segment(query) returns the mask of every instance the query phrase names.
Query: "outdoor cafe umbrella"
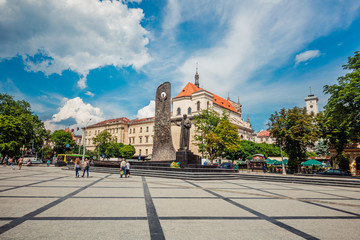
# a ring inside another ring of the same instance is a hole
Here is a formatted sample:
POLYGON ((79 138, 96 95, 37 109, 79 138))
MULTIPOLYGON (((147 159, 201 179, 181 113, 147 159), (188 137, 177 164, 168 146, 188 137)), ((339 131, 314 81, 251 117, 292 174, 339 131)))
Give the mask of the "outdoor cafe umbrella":
POLYGON ((313 165, 322 166, 322 163, 316 160, 312 159, 309 160, 300 164, 303 166, 311 166, 313 165))
POLYGON ((275 161, 270 159, 266 159, 265 162, 270 165, 274 164, 275 161))

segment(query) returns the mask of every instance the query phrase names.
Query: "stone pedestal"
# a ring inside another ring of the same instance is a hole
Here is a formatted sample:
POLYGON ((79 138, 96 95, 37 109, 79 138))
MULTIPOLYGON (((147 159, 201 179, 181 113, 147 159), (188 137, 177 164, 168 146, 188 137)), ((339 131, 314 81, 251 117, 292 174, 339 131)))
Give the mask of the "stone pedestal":
POLYGON ((188 167, 189 164, 192 164, 201 165, 201 161, 200 157, 194 154, 189 150, 187 150, 179 149, 176 153, 176 161, 180 163, 181 168, 185 168, 188 167))

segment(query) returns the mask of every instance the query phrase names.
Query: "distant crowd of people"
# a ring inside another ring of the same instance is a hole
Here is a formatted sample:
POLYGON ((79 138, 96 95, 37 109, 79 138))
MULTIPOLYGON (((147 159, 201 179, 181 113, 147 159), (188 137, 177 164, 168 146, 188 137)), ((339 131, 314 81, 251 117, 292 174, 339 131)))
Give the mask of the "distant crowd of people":
MULTIPOLYGON (((1 157, 1 161, 0 162, 2 166, 3 164, 3 167, 10 166, 12 170, 16 170, 15 169, 14 165, 18 165, 18 169, 21 170, 23 163, 23 158, 21 157, 17 159, 16 158, 14 155, 12 158, 10 158, 6 155, 5 157, 1 157)), ((28 165, 29 163, 31 164, 31 161, 30 161, 29 160, 28 165)))
MULTIPOLYGON (((86 158, 81 169, 81 162, 80 158, 76 158, 74 162, 75 177, 78 178, 80 177, 80 173, 79 173, 83 168, 83 172, 82 177, 84 177, 86 172, 87 179, 89 176, 90 162, 88 158, 86 158)), ((7 156, 2 156, 0 162, 3 167, 10 166, 12 170, 16 170, 15 169, 14 165, 18 165, 18 169, 21 170, 24 161, 22 157, 19 157, 17 160, 15 156, 14 155, 11 159, 7 156)), ((130 177, 130 164, 128 160, 126 162, 123 158, 120 164, 120 175, 121 179, 124 175, 126 179, 127 178, 130 177)), ((32 164, 31 160, 28 160, 26 164, 27 166, 31 166, 32 164)), ((47 166, 49 167, 51 162, 49 159, 47 162, 47 166)))

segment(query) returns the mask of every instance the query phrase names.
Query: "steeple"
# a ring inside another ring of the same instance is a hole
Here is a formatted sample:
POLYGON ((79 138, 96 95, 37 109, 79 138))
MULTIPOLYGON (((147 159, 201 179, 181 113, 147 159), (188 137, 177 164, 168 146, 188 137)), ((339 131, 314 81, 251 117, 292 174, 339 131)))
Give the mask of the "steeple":
POLYGON ((195 82, 195 87, 196 85, 199 89, 199 80, 198 67, 198 63, 196 63, 196 67, 195 82))
POLYGON ((250 123, 249 116, 249 114, 247 114, 247 122, 250 123))

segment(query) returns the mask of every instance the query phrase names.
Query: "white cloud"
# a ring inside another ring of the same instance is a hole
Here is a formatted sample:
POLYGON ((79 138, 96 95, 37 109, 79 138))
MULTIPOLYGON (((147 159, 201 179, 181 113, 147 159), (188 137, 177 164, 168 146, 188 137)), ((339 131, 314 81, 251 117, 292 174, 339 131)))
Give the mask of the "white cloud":
POLYGON ((296 54, 295 60, 296 64, 298 64, 302 62, 307 62, 305 61, 312 60, 314 58, 319 57, 321 54, 319 50, 308 50, 310 51, 303 52, 297 55, 296 54))
MULTIPOLYGON (((217 29, 224 36, 208 48, 196 50, 188 54, 188 58, 178 67, 177 75, 173 79, 183 85, 189 81, 194 81, 195 63, 199 62, 200 86, 224 96, 229 92, 237 91, 248 84, 250 79, 254 79, 262 68, 275 69, 282 66, 292 60, 292 56, 317 38, 324 36, 337 29, 347 27, 354 19, 360 6, 360 1, 336 2, 337 7, 329 6, 325 3, 321 3, 310 1, 268 1, 264 0, 250 1, 219 1, 213 5, 209 4, 204 1, 198 0, 196 5, 202 5, 206 8, 212 7, 222 9, 227 9, 231 4, 231 10, 220 10, 226 14, 217 16, 225 25, 217 29)), ((189 1, 176 1, 172 6, 175 10, 169 12, 166 20, 170 20, 164 31, 176 32, 183 22, 195 22, 199 19, 208 19, 207 13, 212 11, 205 11, 204 16, 201 8, 193 7, 189 10, 189 1)), ((258 81, 265 76, 259 76, 258 81)))
POLYGON ((142 118, 154 117, 155 115, 155 101, 151 100, 153 101, 150 101, 149 105, 148 105, 144 107, 139 110, 138 110, 137 114, 137 118, 141 119, 142 118))
POLYGON ((0 1, 0 46, 0 60, 14 57, 18 55, 22 56, 28 71, 40 71, 48 75, 55 73, 61 74, 63 70, 71 69, 79 74, 80 78, 78 84, 80 88, 86 88, 86 77, 90 70, 107 65, 113 65, 119 67, 132 65, 135 69, 139 69, 151 60, 146 47, 149 41, 147 37, 148 33, 140 24, 144 16, 142 9, 129 8, 120 1, 76 1, 72 0, 54 1, 20 0, 0 1))
POLYGON ((88 91, 84 94, 89 96, 91 97, 94 97, 95 95, 95 94, 89 91, 88 91))
POLYGON ((62 129, 69 126, 61 123, 61 122, 69 120, 75 121, 75 125, 74 123, 70 125, 70 128, 83 127, 87 124, 93 124, 100 121, 104 120, 102 110, 101 112, 100 108, 94 107, 90 104, 85 104, 81 98, 77 97, 72 99, 68 99, 64 98, 63 105, 59 110, 59 112, 53 115, 51 120, 44 121, 46 128, 51 130, 62 129))

